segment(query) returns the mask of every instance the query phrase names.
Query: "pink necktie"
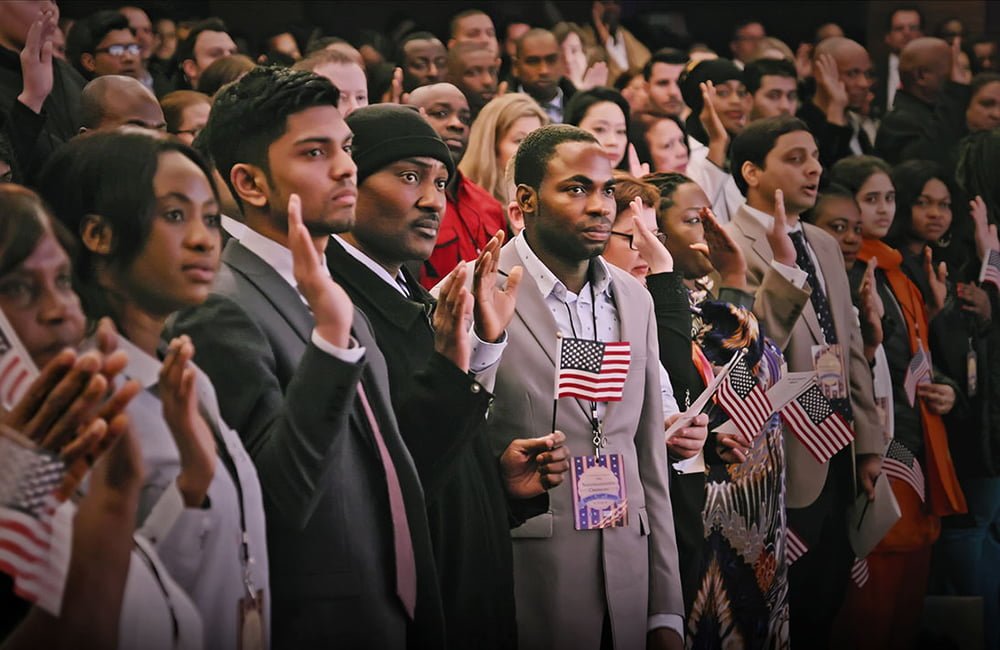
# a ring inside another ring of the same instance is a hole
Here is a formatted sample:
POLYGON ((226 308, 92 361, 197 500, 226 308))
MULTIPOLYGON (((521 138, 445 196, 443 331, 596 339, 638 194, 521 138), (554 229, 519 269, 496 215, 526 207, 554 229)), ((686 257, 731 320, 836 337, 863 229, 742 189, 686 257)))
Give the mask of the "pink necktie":
POLYGON ((414 618, 417 593, 417 579, 412 541, 401 488, 397 472, 362 384, 358 383, 358 394, 374 436, 385 473, 392 521, 396 568, 396 579, 397 593, 410 620, 414 618))

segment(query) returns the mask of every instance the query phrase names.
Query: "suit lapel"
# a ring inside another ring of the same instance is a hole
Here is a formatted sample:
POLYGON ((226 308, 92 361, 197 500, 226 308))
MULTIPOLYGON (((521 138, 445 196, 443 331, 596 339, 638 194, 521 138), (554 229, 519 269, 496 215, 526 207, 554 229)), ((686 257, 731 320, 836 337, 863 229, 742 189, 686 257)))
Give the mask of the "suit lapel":
MULTIPOLYGON (((751 247, 760 257, 766 266, 770 266, 773 259, 773 252, 770 247, 765 230, 757 220, 742 207, 733 220, 734 225, 741 230, 746 238, 751 241, 751 247)), ((810 300, 805 304, 801 315, 816 342, 825 341, 817 316, 810 300)))
POLYGON ((238 240, 232 239, 227 244, 222 256, 222 261, 230 266, 235 271, 247 278, 272 305, 275 309, 305 343, 309 341, 314 324, 313 317, 297 291, 293 288, 268 264, 241 244, 238 240))

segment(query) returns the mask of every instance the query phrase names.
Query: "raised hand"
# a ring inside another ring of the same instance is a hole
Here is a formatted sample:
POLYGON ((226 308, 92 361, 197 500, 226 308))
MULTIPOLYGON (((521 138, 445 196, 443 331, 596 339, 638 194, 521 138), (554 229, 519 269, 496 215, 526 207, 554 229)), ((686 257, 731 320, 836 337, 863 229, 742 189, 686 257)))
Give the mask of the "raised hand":
POLYGON ((470 329, 473 311, 473 298, 466 287, 467 267, 465 263, 460 263, 446 277, 442 284, 433 316, 433 325, 435 337, 435 351, 452 361, 462 372, 468 372, 470 367, 471 349, 470 329))
POLYGON ((501 81, 498 85, 497 91, 496 92, 495 97, 499 97, 503 96, 509 92, 510 92, 509 83, 508 81, 501 81))
POLYGON ((836 62, 830 54, 822 54, 815 60, 813 68, 817 88, 814 102, 825 114, 828 122, 840 125, 846 125, 846 110, 848 106, 848 97, 845 84, 840 79, 836 62))
POLYGON ((490 343, 498 341, 502 336, 514 314, 518 289, 523 273, 522 267, 516 266, 511 270, 503 289, 498 288, 497 278, 499 271, 499 258, 505 235, 502 229, 494 235, 480 254, 476 262, 473 279, 474 311, 474 319, 477 336, 483 341, 490 343))
POLYGON ((929 315, 932 318, 938 314, 944 307, 947 297, 947 277, 948 273, 946 263, 942 261, 935 270, 932 260, 932 253, 930 247, 925 247, 924 252, 924 270, 929 282, 931 293, 931 300, 928 306, 929 315))
MULTIPOLYGON (((701 413, 691 420, 689 424, 676 431, 666 442, 667 448, 676 456, 683 459, 692 458, 702 451, 708 436, 708 414, 701 413)), ((678 413, 667 418, 665 422, 665 429, 669 427, 684 414, 678 413)))
POLYGON ((794 245, 788 231, 788 224, 782 190, 777 189, 774 195, 775 210, 772 228, 767 233, 767 239, 772 250, 774 260, 779 263, 791 267, 795 267, 797 257, 794 245))
POLYGON ((726 155, 729 143, 729 135, 715 109, 714 103, 716 92, 712 81, 699 83, 703 101, 703 106, 699 119, 704 128, 709 139, 707 157, 712 163, 721 168, 725 167, 726 155))
POLYGON ((860 306, 861 317, 860 322, 866 356, 870 363, 874 361, 875 350, 883 341, 882 317, 884 316, 884 306, 878 293, 875 277, 875 269, 877 265, 877 257, 869 259, 863 279, 859 288, 860 306))
POLYGON ((656 237, 641 218, 644 208, 641 197, 637 197, 629 204, 633 214, 633 242, 642 259, 649 265, 649 274, 665 273, 673 271, 674 265, 673 258, 662 242, 656 237))
POLYGON ((650 167, 648 163, 641 163, 634 145, 630 143, 628 146, 627 153, 629 168, 629 173, 635 178, 640 178, 650 173, 650 167))
POLYGON ((187 507, 200 507, 204 500, 214 475, 217 459, 215 439, 211 429, 202 417, 195 388, 196 373, 190 362, 194 354, 194 347, 188 336, 184 335, 171 341, 159 375, 159 395, 162 405, 164 418, 175 440, 180 458, 181 470, 176 482, 187 507))
POLYGON ((795 54, 795 63, 797 74, 799 80, 805 79, 813 75, 813 67, 812 60, 813 44, 804 42, 799 44, 795 54))
POLYGON ((316 332, 325 340, 338 347, 347 348, 350 343, 350 332, 353 320, 354 306, 346 292, 325 272, 320 262, 320 252, 303 222, 300 197, 296 194, 291 194, 288 205, 288 245, 293 257, 293 272, 297 287, 307 302, 314 315, 316 332))
POLYGON ((609 72, 607 64, 602 61, 598 61, 589 67, 584 74, 580 89, 585 90, 593 88, 606 86, 608 80, 609 72))
POLYGON ((960 61, 961 47, 961 37, 955 37, 951 44, 951 65, 950 78, 953 82, 966 85, 971 81, 969 72, 962 69, 960 61))
POLYGON ((53 88, 53 37, 57 27, 56 11, 47 10, 38 17, 29 28, 25 43, 20 53, 23 87, 22 91, 17 100, 36 113, 40 113, 43 105, 53 88))
POLYGON ((986 291, 974 284, 968 283, 957 283, 956 288, 957 296, 961 302, 961 309, 975 315, 981 327, 988 327, 992 318, 992 307, 989 296, 986 291))
POLYGON ((997 226, 988 224, 988 209, 981 196, 976 196, 970 203, 970 214, 973 220, 977 253, 980 260, 986 256, 989 250, 1000 251, 1000 241, 997 234, 997 226))
POLYGON ((692 244, 691 247, 701 251, 706 255, 720 276, 722 286, 746 291, 747 285, 747 263, 741 248, 737 245, 730 235, 718 222, 710 207, 704 205, 699 213, 703 226, 706 245, 692 244))
POLYGON ((501 471, 508 495, 517 498, 531 498, 561 484, 570 468, 568 449, 562 446, 565 442, 567 436, 559 430, 539 438, 513 440, 503 452, 500 459, 501 471))
POLYGON ((403 70, 399 67, 395 67, 390 85, 381 98, 381 103, 391 103, 400 104, 403 100, 403 70))

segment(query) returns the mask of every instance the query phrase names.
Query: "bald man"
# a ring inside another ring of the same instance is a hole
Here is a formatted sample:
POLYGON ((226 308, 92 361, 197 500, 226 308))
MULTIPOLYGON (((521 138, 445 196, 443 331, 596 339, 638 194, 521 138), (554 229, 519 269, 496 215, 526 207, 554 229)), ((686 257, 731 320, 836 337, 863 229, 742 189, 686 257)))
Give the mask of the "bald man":
POLYGON ((92 130, 109 130, 125 125, 131 125, 158 131, 165 130, 166 124, 163 112, 153 93, 135 78, 118 75, 106 75, 94 79, 85 86, 81 94, 80 133, 92 130))
POLYGON ((867 50, 857 42, 843 37, 830 37, 816 45, 813 68, 816 82, 816 92, 812 99, 801 107, 798 116, 805 121, 815 136, 819 145, 821 162, 826 170, 843 157, 872 153, 878 124, 869 116, 870 96, 874 81, 873 65, 867 50))
POLYGON ((923 158, 937 161, 948 169, 953 167, 953 149, 965 132, 964 112, 970 98, 969 84, 960 83, 962 71, 958 61, 958 43, 949 46, 945 41, 937 38, 921 37, 909 42, 900 53, 899 73, 902 86, 896 95, 892 109, 885 117, 878 132, 875 153, 892 164, 915 158, 923 158))
POLYGON ((409 96, 406 102, 421 109, 427 120, 448 147, 456 169, 446 188, 446 211, 441 223, 433 253, 419 268, 418 279, 425 288, 430 289, 439 282, 460 262, 475 260, 494 234, 505 229, 504 209, 489 192, 463 175, 457 168, 465 152, 469 136, 470 114, 469 103, 461 90, 451 83, 440 83, 416 88, 409 96))

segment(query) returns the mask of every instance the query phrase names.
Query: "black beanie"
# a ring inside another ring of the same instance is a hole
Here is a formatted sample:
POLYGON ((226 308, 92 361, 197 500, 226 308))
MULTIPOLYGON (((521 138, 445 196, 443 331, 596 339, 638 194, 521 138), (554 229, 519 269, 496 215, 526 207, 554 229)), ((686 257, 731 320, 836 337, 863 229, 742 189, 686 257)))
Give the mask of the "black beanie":
POLYGON ((357 183, 359 187, 367 177, 392 163, 403 159, 417 157, 429 157, 442 161, 446 166, 451 177, 455 174, 455 168, 450 150, 433 128, 414 107, 386 103, 373 105, 357 109, 346 118, 346 123, 354 134, 352 156, 357 166, 357 183))

